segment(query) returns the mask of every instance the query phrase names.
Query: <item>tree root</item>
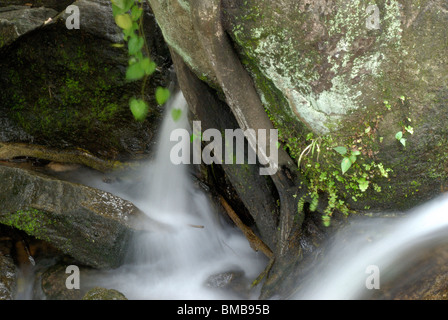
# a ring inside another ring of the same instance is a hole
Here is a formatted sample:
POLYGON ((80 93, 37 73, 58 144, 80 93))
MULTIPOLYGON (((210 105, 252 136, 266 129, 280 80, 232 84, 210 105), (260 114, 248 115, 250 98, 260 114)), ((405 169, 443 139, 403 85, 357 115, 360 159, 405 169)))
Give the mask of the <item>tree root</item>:
POLYGON ((99 158, 84 150, 78 149, 61 150, 44 146, 21 143, 1 143, 0 144, 0 160, 11 160, 17 157, 29 157, 58 162, 65 163, 78 164, 83 165, 102 172, 107 172, 112 170, 125 168, 127 165, 118 161, 106 160, 99 158))

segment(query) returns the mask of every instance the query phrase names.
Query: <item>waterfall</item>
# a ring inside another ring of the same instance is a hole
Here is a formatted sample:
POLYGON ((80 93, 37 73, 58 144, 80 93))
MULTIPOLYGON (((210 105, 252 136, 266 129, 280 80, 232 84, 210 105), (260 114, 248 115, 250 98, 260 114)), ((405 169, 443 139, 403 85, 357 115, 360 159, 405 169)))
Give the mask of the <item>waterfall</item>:
POLYGON ((346 230, 337 231, 345 236, 332 238, 331 248, 313 274, 299 290, 294 299, 319 300, 337 300, 366 299, 371 297, 375 290, 380 291, 383 283, 405 275, 407 271, 421 256, 432 248, 442 245, 448 244, 447 234, 448 230, 448 196, 443 196, 412 210, 402 217, 390 218, 371 218, 355 222, 346 230), (372 288, 371 277, 377 272, 378 288, 372 288))
POLYGON ((257 298, 241 295, 230 290, 221 290, 219 281, 233 273, 241 276, 246 282, 243 287, 248 290, 251 283, 265 267, 266 260, 261 253, 254 252, 241 232, 224 222, 214 209, 205 193, 193 185, 188 165, 174 165, 170 159, 170 151, 177 141, 170 141, 171 132, 181 127, 190 131, 187 104, 180 91, 167 103, 164 118, 161 125, 155 159, 147 164, 141 172, 141 181, 125 190, 114 190, 113 192, 133 202, 152 219, 166 226, 163 230, 148 232, 138 237, 130 249, 130 262, 107 276, 102 276, 100 282, 96 276, 92 281, 107 288, 113 288, 122 292, 130 299, 222 299, 257 298), (173 109, 181 110, 181 117, 175 121, 171 115, 173 109), (210 279, 215 275, 215 285, 210 285, 210 279))

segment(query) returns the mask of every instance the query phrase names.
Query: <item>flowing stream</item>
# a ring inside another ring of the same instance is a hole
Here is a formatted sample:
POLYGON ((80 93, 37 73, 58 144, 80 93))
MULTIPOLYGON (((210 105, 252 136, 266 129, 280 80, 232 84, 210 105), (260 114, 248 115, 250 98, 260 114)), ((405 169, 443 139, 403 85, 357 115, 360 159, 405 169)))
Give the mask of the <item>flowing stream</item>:
POLYGON ((145 233, 135 240, 129 254, 130 263, 110 273, 100 277, 94 276, 89 282, 108 288, 113 288, 122 292, 130 299, 247 299, 256 297, 255 292, 249 293, 250 284, 266 266, 266 260, 262 253, 254 252, 241 232, 224 221, 213 208, 208 197, 198 188, 194 187, 188 165, 173 165, 170 159, 170 153, 173 146, 179 142, 170 142, 171 132, 178 128, 184 128, 190 131, 187 117, 188 109, 182 93, 178 93, 167 103, 155 159, 146 165, 141 174, 141 182, 129 185, 126 190, 120 189, 107 190, 133 202, 152 219, 168 226, 163 230, 145 233), (232 278, 230 286, 240 283, 242 290, 227 290, 220 288, 232 278), (176 122, 171 114, 172 109, 181 110, 181 116, 176 122))
POLYGON ((426 267, 419 270, 414 274, 408 272, 423 257, 434 248, 441 247, 446 251, 448 240, 448 196, 442 196, 410 211, 405 216, 396 218, 377 218, 361 219, 349 226, 348 230, 341 230, 334 239, 329 252, 314 272, 314 276, 309 279, 296 295, 294 299, 327 300, 369 299, 377 293, 383 294, 382 289, 384 284, 400 279, 405 283, 395 283, 395 286, 408 284, 412 281, 418 280, 426 267), (373 286, 375 281, 377 286, 373 286))

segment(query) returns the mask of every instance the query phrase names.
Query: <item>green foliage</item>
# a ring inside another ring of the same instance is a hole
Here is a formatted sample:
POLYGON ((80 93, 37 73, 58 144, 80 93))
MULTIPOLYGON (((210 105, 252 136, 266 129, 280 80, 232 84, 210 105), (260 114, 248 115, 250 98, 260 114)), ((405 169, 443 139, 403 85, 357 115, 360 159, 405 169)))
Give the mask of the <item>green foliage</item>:
POLYGON ((384 168, 383 164, 379 164, 363 157, 369 153, 366 149, 363 153, 352 146, 350 151, 347 147, 341 146, 336 146, 332 136, 328 136, 313 138, 310 133, 307 137, 310 142, 304 149, 301 154, 299 166, 303 173, 308 179, 308 193, 299 199, 298 212, 304 211, 305 200, 309 202, 309 210, 312 212, 316 211, 320 200, 324 194, 327 200, 327 205, 323 212, 322 219, 323 226, 331 226, 331 217, 336 210, 346 215, 350 212, 347 202, 348 198, 356 202, 360 198, 364 196, 370 186, 376 192, 381 192, 381 188, 374 180, 378 178, 388 178, 388 173, 392 170, 384 168), (342 161, 338 162, 338 156, 342 156, 342 161), (313 155, 313 149, 317 152, 313 155))
MULTIPOLYGON (((130 101, 130 108, 132 113, 137 121, 144 121, 147 115, 149 107, 143 98, 145 91, 145 84, 148 79, 156 70, 156 66, 155 62, 151 60, 147 45, 145 36, 142 25, 143 21, 143 0, 111 0, 113 13, 116 23, 122 30, 127 46, 129 58, 129 63, 126 72, 126 80, 131 81, 143 80, 141 94, 142 98, 132 98, 130 101)), ((158 104, 162 105, 169 99, 169 90, 158 87, 156 91, 156 99, 158 104)))
MULTIPOLYGON (((400 131, 396 133, 395 138, 405 147, 406 147, 406 143, 407 139, 404 136, 404 135, 403 131, 400 131)), ((414 133, 414 130, 412 126, 409 125, 404 127, 405 132, 412 134, 414 133)))
POLYGON ((148 107, 145 101, 138 99, 132 98, 130 101, 130 108, 132 113, 134 117, 137 121, 142 121, 146 118, 148 111, 148 107))
POLYGON ((180 119, 182 114, 182 110, 180 109, 175 108, 173 109, 172 109, 171 113, 172 119, 176 122, 180 119))
POLYGON ((335 147, 333 149, 343 156, 345 156, 344 157, 341 163, 342 174, 345 174, 351 167, 356 161, 358 156, 362 153, 361 152, 357 150, 352 150, 350 154, 348 154, 348 152, 347 148, 343 147, 335 147))

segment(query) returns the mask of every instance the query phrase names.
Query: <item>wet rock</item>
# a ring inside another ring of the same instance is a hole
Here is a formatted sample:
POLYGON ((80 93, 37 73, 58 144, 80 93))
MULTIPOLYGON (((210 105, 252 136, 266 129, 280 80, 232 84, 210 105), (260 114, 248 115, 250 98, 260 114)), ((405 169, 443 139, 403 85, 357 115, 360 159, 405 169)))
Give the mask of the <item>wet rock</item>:
MULTIPOLYGON (((63 10, 49 23, 25 34, 20 36, 15 35, 0 51, 0 125, 0 138, 2 142, 19 142, 63 149, 85 150, 98 157, 114 160, 124 160, 149 157, 161 115, 161 109, 154 100, 155 88, 159 86, 167 87, 170 80, 170 57, 155 23, 152 13, 147 8, 145 16, 145 24, 152 27, 146 30, 147 41, 152 58, 158 63, 158 69, 147 82, 144 97, 151 109, 146 120, 142 122, 135 121, 129 108, 129 99, 134 96, 141 96, 142 81, 131 82, 125 81, 125 73, 128 62, 128 55, 121 31, 116 25, 112 13, 110 0, 80 0, 73 3, 80 8, 80 29, 69 30, 66 26, 67 13, 63 10)), ((38 10, 43 12, 44 8, 27 8, 15 10, 5 6, 3 14, 12 15, 16 11, 32 12, 38 10)), ((0 38, 7 37, 9 30, 0 29, 0 38)))
POLYGON ((50 267, 44 271, 39 275, 37 275, 37 279, 40 279, 40 287, 42 291, 43 298, 47 300, 80 300, 82 297, 82 293, 80 289, 71 289, 67 288, 66 283, 67 279, 70 275, 70 273, 66 273, 67 268, 69 264, 58 263, 50 267))
POLYGON ((118 291, 113 289, 107 289, 99 287, 95 287, 87 292, 83 297, 82 300, 128 300, 125 296, 125 295, 118 291))
POLYGON ((0 3, 0 7, 17 6, 25 6, 34 8, 39 7, 51 8, 59 12, 63 10, 69 5, 75 1, 73 0, 35 0, 31 1, 27 0, 9 0, 5 1, 2 1, 2 3, 0 3))
POLYGON ((11 239, 0 234, 0 300, 14 300, 17 289, 17 268, 14 263, 11 253, 11 251, 13 244, 11 239))
POLYGON ((43 8, 32 8, 25 6, 9 6, 11 7, 0 8, 0 48, 8 45, 21 36, 43 25, 48 19, 56 16, 58 12, 52 9, 41 7, 43 8))
POLYGON ((230 291, 234 293, 243 298, 249 298, 250 285, 249 281, 245 276, 243 271, 230 271, 211 275, 206 281, 206 286, 212 288, 222 290, 230 291))
POLYGON ((86 265, 99 268, 111 268, 119 266, 123 261, 129 241, 143 224, 137 227, 138 222, 149 221, 141 211, 131 203, 109 193, 81 185, 58 180, 38 173, 16 168, 0 166, 0 223, 14 227, 25 232, 30 235, 47 242, 86 265))

